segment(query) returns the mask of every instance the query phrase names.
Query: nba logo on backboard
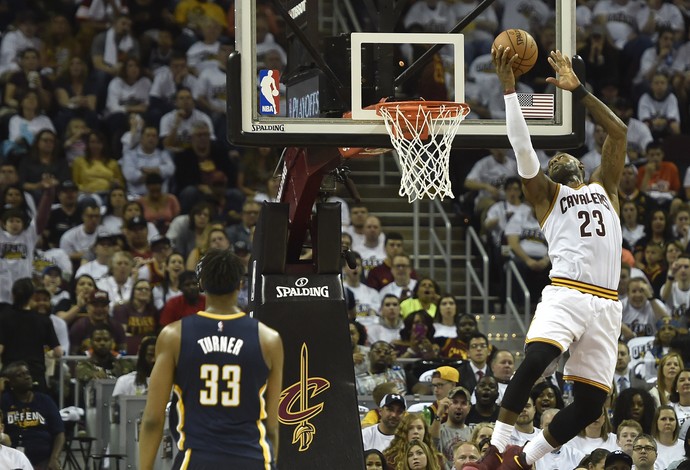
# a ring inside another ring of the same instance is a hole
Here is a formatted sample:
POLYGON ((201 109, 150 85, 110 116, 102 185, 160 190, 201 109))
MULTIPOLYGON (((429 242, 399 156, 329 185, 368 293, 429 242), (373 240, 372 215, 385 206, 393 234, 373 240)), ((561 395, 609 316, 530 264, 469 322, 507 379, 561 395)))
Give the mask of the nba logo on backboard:
POLYGON ((280 74, 278 70, 259 70, 259 77, 260 99, 259 105, 260 105, 259 113, 263 115, 278 115, 280 112, 280 100, 279 93, 280 74))

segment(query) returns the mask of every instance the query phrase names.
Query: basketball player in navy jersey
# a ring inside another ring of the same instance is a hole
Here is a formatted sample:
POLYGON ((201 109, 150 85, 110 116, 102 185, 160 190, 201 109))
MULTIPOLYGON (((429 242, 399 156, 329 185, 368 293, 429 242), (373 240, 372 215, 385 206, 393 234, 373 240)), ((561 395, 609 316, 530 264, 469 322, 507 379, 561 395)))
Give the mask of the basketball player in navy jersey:
POLYGON ((141 427, 139 469, 152 470, 162 435, 166 406, 173 390, 173 408, 178 421, 174 427, 179 451, 172 469, 181 470, 259 469, 266 470, 275 468, 278 451, 278 403, 282 386, 283 352, 282 342, 278 333, 244 313, 236 306, 241 277, 244 271, 241 260, 228 250, 209 250, 198 264, 200 286, 206 293, 206 310, 167 325, 161 332, 156 344, 156 361, 151 375, 147 401, 141 427))
POLYGON ((601 165, 586 185, 583 164, 570 154, 559 152, 548 162, 548 175, 543 172, 530 140, 530 135, 515 92, 515 79, 512 67, 518 56, 508 48, 492 49, 493 61, 505 95, 507 133, 515 153, 526 200, 532 204, 545 236, 552 268, 550 272, 551 284, 545 288, 526 337, 525 357, 505 392, 489 449, 481 462, 465 464, 465 468, 477 468, 483 470, 527 470, 540 458, 571 439, 599 416, 611 387, 617 358, 617 340, 620 334, 622 311, 617 295, 621 259, 622 239, 619 215, 618 186, 624 165, 627 129, 624 123, 605 105, 586 90, 573 71, 571 61, 559 51, 552 52, 548 60, 558 77, 548 77, 547 82, 572 94, 573 100, 583 103, 596 122, 608 133, 602 148, 601 165), (573 381, 573 402, 556 415, 550 425, 523 447, 508 445, 517 418, 528 400, 530 388, 566 349, 570 352, 563 377, 573 381))

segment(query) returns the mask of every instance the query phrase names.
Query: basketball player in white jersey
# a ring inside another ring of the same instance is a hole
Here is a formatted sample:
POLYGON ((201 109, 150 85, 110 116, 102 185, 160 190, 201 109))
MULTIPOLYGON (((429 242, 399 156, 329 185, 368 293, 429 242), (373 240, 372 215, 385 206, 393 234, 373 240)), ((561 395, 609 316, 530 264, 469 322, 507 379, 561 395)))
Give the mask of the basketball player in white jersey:
POLYGON ((497 74, 504 89, 508 137, 515 152, 526 200, 532 204, 547 241, 552 268, 550 272, 551 284, 545 288, 526 337, 525 358, 506 389, 487 455, 480 463, 466 464, 466 468, 513 470, 530 468, 537 460, 568 441, 598 417, 611 386, 617 357, 617 340, 620 334, 622 311, 617 295, 621 258, 622 235, 620 226, 617 188, 624 164, 627 128, 607 106, 586 91, 573 71, 571 61, 559 51, 552 52, 548 60, 558 76, 546 79, 549 83, 569 92, 586 106, 596 123, 602 126, 608 135, 603 145, 601 167, 593 174, 590 185, 584 183, 584 167, 574 156, 559 152, 548 163, 548 175, 542 171, 515 93, 515 81, 512 66, 517 57, 509 48, 491 51, 497 74), (532 385, 566 349, 571 353, 563 377, 572 381, 574 401, 555 416, 550 425, 523 447, 508 445, 515 423, 527 400, 532 385))

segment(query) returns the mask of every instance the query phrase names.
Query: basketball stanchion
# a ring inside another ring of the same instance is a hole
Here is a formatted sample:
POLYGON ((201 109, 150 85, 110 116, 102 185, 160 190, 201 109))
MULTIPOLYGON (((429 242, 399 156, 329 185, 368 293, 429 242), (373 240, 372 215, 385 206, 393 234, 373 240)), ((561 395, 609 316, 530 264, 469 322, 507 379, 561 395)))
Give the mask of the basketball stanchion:
POLYGON ((433 199, 438 196, 441 200, 447 197, 454 197, 449 174, 449 156, 453 141, 459 126, 470 111, 468 104, 445 101, 421 101, 382 102, 375 105, 377 114, 383 117, 392 144, 399 156, 401 168, 400 196, 407 196, 409 202, 427 197, 433 199))

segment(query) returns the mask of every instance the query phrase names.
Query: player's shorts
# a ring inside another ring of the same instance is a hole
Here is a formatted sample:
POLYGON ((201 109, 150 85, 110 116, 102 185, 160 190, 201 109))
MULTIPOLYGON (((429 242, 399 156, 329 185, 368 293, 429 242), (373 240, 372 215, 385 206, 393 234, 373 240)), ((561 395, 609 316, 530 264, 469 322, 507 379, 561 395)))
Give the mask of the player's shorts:
POLYGON ((275 465, 266 463, 259 460, 254 460, 223 454, 212 454, 188 449, 184 452, 178 453, 172 466, 172 470, 276 470, 275 465))
POLYGON ((582 292, 571 288, 550 285, 544 288, 541 301, 537 306, 535 315, 526 337, 526 343, 538 341, 554 345, 565 351, 569 349, 570 355, 564 369, 564 378, 593 385, 607 391, 611 389, 617 357, 617 345, 621 329, 622 307, 620 302, 582 292))

